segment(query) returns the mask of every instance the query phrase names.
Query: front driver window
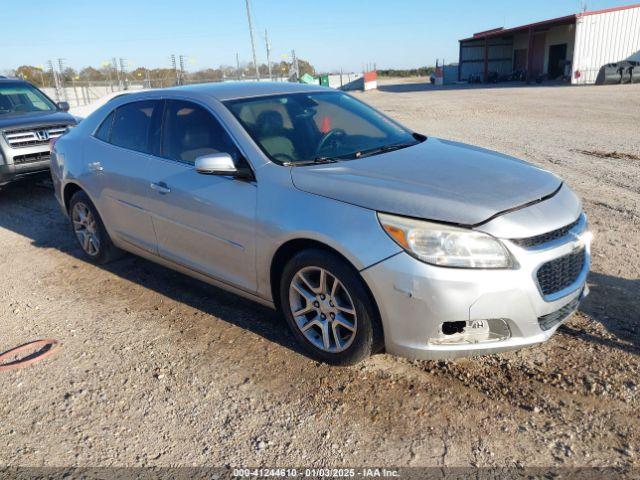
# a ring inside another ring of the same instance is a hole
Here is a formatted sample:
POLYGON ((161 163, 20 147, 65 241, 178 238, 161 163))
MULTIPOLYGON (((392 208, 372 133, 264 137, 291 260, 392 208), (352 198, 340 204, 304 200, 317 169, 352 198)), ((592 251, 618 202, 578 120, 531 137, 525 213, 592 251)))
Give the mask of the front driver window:
POLYGON ((203 108, 190 102, 174 100, 169 100, 165 111, 164 130, 162 150, 162 156, 178 161, 193 164, 198 157, 216 153, 228 153, 236 162, 239 157, 239 153, 232 140, 217 120, 203 108))

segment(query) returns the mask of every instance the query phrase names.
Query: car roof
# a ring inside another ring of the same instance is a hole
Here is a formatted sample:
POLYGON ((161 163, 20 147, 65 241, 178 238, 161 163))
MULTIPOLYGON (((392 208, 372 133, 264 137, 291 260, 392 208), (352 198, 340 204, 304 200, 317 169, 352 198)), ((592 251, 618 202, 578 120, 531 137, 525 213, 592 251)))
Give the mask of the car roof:
POLYGON ((29 82, 19 78, 13 78, 2 76, 0 76, 0 83, 19 83, 28 84, 29 82))
POLYGON ((178 92, 183 93, 190 92, 201 95, 209 96, 221 101, 244 98, 271 95, 330 90, 325 87, 289 82, 236 81, 230 82, 208 83, 162 89, 161 92, 178 92))

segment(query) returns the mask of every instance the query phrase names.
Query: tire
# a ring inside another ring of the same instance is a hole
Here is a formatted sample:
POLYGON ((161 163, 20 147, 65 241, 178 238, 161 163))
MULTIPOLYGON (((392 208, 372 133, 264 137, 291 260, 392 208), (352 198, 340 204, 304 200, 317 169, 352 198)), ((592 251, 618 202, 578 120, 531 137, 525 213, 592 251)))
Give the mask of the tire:
POLYGON ((312 358, 331 365, 353 365, 380 351, 383 345, 382 329, 376 309, 358 272, 340 257, 333 253, 318 249, 309 249, 296 254, 285 266, 280 281, 280 305, 289 327, 296 339, 312 358), (325 288, 321 288, 321 279, 323 275, 325 288))
POLYGON ((71 198, 68 211, 72 230, 86 258, 92 263, 101 265, 109 263, 123 256, 124 252, 114 246, 95 207, 87 195, 84 191, 78 191, 71 198))

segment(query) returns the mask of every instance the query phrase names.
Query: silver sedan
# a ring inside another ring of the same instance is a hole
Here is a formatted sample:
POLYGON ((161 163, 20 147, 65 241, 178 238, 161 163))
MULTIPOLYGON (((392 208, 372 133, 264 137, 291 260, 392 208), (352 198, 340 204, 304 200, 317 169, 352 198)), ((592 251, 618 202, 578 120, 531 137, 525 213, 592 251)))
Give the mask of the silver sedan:
POLYGON ((325 88, 286 83, 224 83, 126 94, 109 101, 53 145, 52 170, 56 195, 88 260, 103 265, 127 251, 282 311, 291 331, 312 357, 333 364, 352 364, 380 351, 415 358, 441 358, 496 353, 546 341, 587 295, 586 279, 590 264, 590 235, 580 201, 557 176, 527 163, 498 153, 413 132, 348 94, 325 88))

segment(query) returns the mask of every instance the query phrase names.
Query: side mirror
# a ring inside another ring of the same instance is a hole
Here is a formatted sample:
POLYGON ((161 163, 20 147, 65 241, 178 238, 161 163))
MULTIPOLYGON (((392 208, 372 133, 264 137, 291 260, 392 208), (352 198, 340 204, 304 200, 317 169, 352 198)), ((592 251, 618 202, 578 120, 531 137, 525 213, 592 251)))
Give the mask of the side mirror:
POLYGON ((236 176, 238 171, 233 160, 229 154, 225 153, 217 153, 198 157, 195 162, 195 168, 198 173, 208 175, 213 175, 236 176))
POLYGON ((58 108, 64 112, 68 112, 70 110, 70 106, 68 102, 64 101, 57 103, 58 108))

